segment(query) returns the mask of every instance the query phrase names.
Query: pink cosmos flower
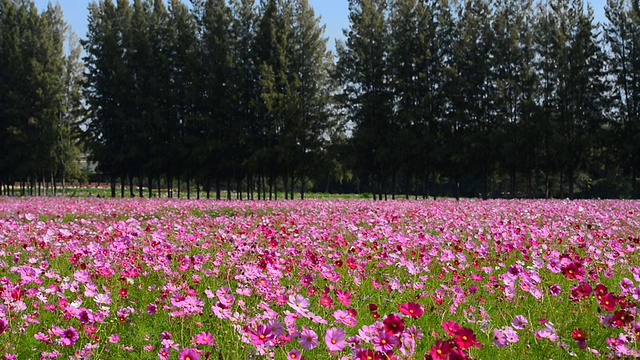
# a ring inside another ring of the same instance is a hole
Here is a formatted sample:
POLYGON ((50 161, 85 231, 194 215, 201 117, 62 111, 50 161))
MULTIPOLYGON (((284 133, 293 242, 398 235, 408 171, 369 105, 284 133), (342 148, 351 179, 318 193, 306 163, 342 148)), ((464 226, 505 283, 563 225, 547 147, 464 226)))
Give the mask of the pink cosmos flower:
POLYGON ((329 351, 339 351, 343 350, 346 346, 345 336, 346 334, 344 329, 338 328, 331 328, 326 331, 325 336, 325 343, 327 346, 329 351))
POLYGON ((334 292, 336 292, 336 296, 339 302, 343 305, 348 307, 350 304, 351 294, 348 292, 338 289, 334 292))
POLYGON ((287 359, 292 360, 297 360, 301 358, 300 350, 294 349, 290 351, 289 351, 287 355, 287 359))
POLYGON ((418 318, 422 316, 424 311, 423 310, 421 306, 416 303, 412 302, 408 302, 410 303, 406 303, 399 305, 398 306, 398 310, 403 314, 409 316, 413 318, 418 318))
POLYGON ((209 333, 205 332, 198 333, 200 334, 195 335, 193 340, 195 344, 200 345, 212 345, 213 343, 213 335, 209 333))
POLYGON ((457 332, 461 329, 461 326, 457 323, 451 320, 442 323, 442 326, 445 332, 450 336, 455 336, 457 332))
POLYGON ((75 344, 79 337, 78 332, 75 328, 71 327, 67 328, 69 329, 64 330, 64 331, 61 338, 62 346, 72 346, 75 344))
POLYGON ((372 339, 372 342, 376 351, 386 352, 394 349, 394 345, 396 344, 396 338, 388 333, 381 330, 378 335, 372 339))
POLYGON ((170 349, 168 348, 163 348, 158 352, 158 356, 161 360, 165 360, 169 359, 170 353, 170 349))
POLYGON ((503 332, 507 341, 510 343, 515 343, 519 341, 519 339, 518 335, 513 328, 507 326, 507 327, 504 328, 503 332))
POLYGON ((256 330, 250 329, 248 327, 244 329, 249 333, 252 344, 256 346, 261 345, 266 343, 274 338, 274 334, 272 332, 270 327, 260 324, 262 325, 258 325, 256 330))
POLYGON ((507 345, 507 340, 503 331, 499 329, 493 329, 494 339, 493 337, 493 342, 497 347, 501 348, 507 345))
POLYGON ((156 313, 157 309, 157 305, 152 303, 151 303, 147 305, 146 309, 148 314, 153 315, 156 313))
POLYGON ((200 356, 196 349, 190 348, 184 348, 180 353, 178 359, 181 360, 200 360, 200 356))
POLYGON ((433 360, 444 360, 449 359, 449 355, 452 351, 452 347, 448 341, 437 340, 436 344, 431 348, 429 354, 433 360))
POLYGON ((109 342, 115 344, 119 342, 120 338, 121 337, 117 334, 111 334, 109 337, 109 342))
POLYGON ((303 330, 298 340, 301 346, 304 350, 310 350, 314 348, 318 345, 318 337, 316 333, 312 330, 307 328, 307 329, 303 330))
POLYGON ((528 324, 528 320, 522 315, 518 315, 513 319, 512 324, 513 328, 520 330, 524 329, 528 324))

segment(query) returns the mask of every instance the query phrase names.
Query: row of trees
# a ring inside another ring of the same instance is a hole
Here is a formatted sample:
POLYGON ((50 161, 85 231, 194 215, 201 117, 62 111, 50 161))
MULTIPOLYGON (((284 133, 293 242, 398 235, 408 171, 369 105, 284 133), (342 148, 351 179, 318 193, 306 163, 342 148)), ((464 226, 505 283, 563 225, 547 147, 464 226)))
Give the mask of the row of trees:
POLYGON ((406 182, 405 190, 412 189, 412 179, 422 184, 443 175, 450 178, 451 192, 459 196, 461 181, 477 191, 466 194, 495 195, 498 183, 507 183, 502 192, 541 196, 576 196, 576 188, 585 196, 600 194, 611 196, 626 194, 640 195, 637 182, 640 150, 638 106, 640 26, 638 1, 609 0, 606 9, 607 22, 602 27, 594 21, 593 11, 583 0, 550 0, 536 3, 531 0, 460 1, 426 0, 351 0, 351 26, 346 33, 346 44, 338 46, 338 69, 343 87, 342 96, 355 127, 352 145, 357 155, 352 166, 359 170, 360 178, 369 180, 380 195, 395 190, 398 178, 406 182))
POLYGON ((276 183, 282 184, 288 198, 295 183, 301 184, 303 195, 306 179, 311 175, 323 150, 331 127, 329 112, 331 59, 319 20, 306 0, 292 1, 263 1, 257 8, 252 0, 220 0, 194 1, 191 10, 179 0, 169 1, 166 9, 163 1, 121 0, 116 3, 105 1, 90 4, 89 29, 85 42, 87 71, 86 98, 89 109, 87 134, 89 146, 102 172, 109 175, 115 196, 117 178, 121 179, 121 193, 125 191, 125 184, 146 183, 149 192, 163 178, 171 189, 174 180, 185 182, 189 190, 192 180, 207 189, 215 189, 217 198, 221 197, 221 189, 249 187, 263 196, 272 196, 276 183))
POLYGON ((380 199, 400 193, 466 196, 576 196, 639 197, 640 135, 640 6, 636 0, 607 0, 605 24, 595 23, 592 9, 582 0, 453 0, 349 0, 349 28, 344 30, 345 42, 337 42, 335 58, 328 50, 323 26, 306 0, 193 0, 189 7, 180 1, 142 0, 105 0, 89 5, 89 26, 84 45, 84 90, 82 102, 77 95, 77 56, 53 46, 49 53, 39 51, 45 38, 65 39, 60 11, 53 7, 39 15, 28 0, 1 0, 0 97, 3 124, 0 178, 4 181, 64 176, 63 143, 73 144, 72 129, 82 129, 82 142, 111 184, 113 197, 119 181, 123 197, 126 184, 144 184, 150 190, 162 181, 172 189, 174 182, 214 191, 219 199, 223 189, 270 199, 279 188, 287 198, 311 184, 315 190, 368 191, 380 199), (83 127, 73 123, 79 103, 84 104, 83 127), (10 11, 24 12, 22 24, 10 11), (38 148, 37 154, 18 150, 38 148))
POLYGON ((78 144, 81 97, 81 82, 83 69, 80 57, 81 49, 79 42, 65 23, 60 6, 50 6, 40 14, 32 1, 0 0, 0 189, 8 192, 8 185, 20 180, 23 193, 27 188, 33 191, 35 184, 57 179, 76 178, 80 176, 77 159, 79 155, 78 144))

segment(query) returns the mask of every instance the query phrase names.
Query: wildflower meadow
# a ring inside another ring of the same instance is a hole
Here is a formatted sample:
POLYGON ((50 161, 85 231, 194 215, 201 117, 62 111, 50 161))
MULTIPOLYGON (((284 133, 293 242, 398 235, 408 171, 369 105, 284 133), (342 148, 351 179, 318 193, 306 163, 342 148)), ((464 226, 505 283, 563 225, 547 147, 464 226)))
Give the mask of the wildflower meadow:
POLYGON ((127 199, 1 198, 0 203, 0 358, 8 359, 380 359, 604 359, 640 357, 640 258, 637 253, 640 240, 640 201, 497 200, 489 201, 406 201, 316 200, 277 202, 227 202, 156 199, 127 199))

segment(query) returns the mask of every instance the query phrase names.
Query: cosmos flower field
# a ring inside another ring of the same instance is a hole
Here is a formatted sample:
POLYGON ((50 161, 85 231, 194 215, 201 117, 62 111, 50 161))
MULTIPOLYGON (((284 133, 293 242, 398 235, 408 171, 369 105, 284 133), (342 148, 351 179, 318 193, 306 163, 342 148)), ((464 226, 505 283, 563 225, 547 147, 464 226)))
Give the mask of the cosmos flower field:
POLYGON ((374 359, 595 359, 640 357, 640 317, 637 306, 640 301, 640 201, 403 201, 381 202, 346 200, 274 202, 226 202, 147 199, 106 199, 0 198, 0 359, 374 359))

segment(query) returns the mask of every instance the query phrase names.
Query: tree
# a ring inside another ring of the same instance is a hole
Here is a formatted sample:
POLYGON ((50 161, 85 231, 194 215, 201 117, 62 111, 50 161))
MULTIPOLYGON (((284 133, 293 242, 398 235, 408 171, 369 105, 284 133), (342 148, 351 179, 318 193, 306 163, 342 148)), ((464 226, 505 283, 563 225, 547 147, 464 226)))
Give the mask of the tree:
POLYGON ((392 128, 391 122, 392 112, 392 93, 390 85, 390 71, 387 60, 389 53, 389 43, 387 20, 387 2, 383 0, 349 0, 350 28, 344 31, 346 38, 346 44, 337 46, 338 58, 338 69, 342 91, 341 97, 344 105, 348 108, 349 119, 353 125, 353 153, 357 155, 354 160, 354 164, 359 170, 360 179, 365 183, 372 180, 374 194, 378 193, 378 198, 382 199, 383 191, 386 195, 386 179, 393 157, 392 149, 388 135, 392 128))
POLYGON ((291 196, 293 200, 296 182, 300 180, 300 188, 301 198, 304 198, 305 186, 308 174, 313 174, 318 165, 318 160, 323 150, 326 146, 326 138, 330 124, 329 106, 331 86, 330 72, 331 68, 331 55, 327 50, 327 40, 324 36, 325 27, 320 25, 320 18, 316 17, 307 0, 298 0, 293 6, 293 29, 286 53, 290 60, 287 70, 290 84, 290 90, 287 95, 287 120, 284 137, 285 160, 286 164, 285 168, 284 179, 290 176, 289 183, 291 196))
POLYGON ((613 134, 610 148, 618 154, 616 162, 627 172, 631 180, 631 195, 635 198, 640 197, 640 190, 638 184, 638 171, 640 165, 640 96, 640 6, 637 1, 608 0, 605 10, 605 14, 608 21, 605 25, 604 30, 606 42, 610 49, 608 63, 608 67, 614 79, 616 92, 614 98, 613 111, 617 116, 617 121, 612 124, 612 129, 613 134))
POLYGON ((546 162, 545 168, 547 188, 549 188, 549 177, 552 170, 560 173, 559 195, 564 196, 564 183, 568 183, 568 196, 573 198, 577 173, 584 169, 588 158, 595 145, 595 135, 601 128, 604 122, 603 104, 606 91, 603 73, 603 55, 600 48, 596 26, 593 21, 593 10, 589 7, 585 10, 583 2, 579 0, 558 0, 549 3, 549 8, 540 9, 541 14, 538 32, 541 36, 537 39, 539 52, 539 73, 543 78, 543 116, 548 123, 543 124, 546 162))
POLYGON ((98 170, 109 176, 111 187, 111 196, 115 197, 116 193, 115 184, 117 176, 123 174, 126 147, 125 138, 125 133, 126 110, 122 108, 129 94, 125 91, 127 87, 123 82, 127 79, 124 58, 124 49, 122 40, 123 28, 122 24, 128 20, 124 8, 129 5, 127 1, 120 1, 118 10, 111 0, 106 0, 97 4, 92 2, 89 6, 89 11, 87 39, 82 42, 86 55, 83 59, 87 67, 87 79, 84 86, 84 93, 89 110, 86 115, 86 124, 85 139, 91 151, 91 160, 98 162, 98 170))
POLYGON ((84 80, 84 64, 80 61, 82 48, 77 37, 70 27, 67 30, 67 37, 66 54, 64 57, 64 69, 62 81, 63 85, 63 94, 60 112, 60 117, 58 125, 58 148, 56 152, 60 168, 59 170, 63 188, 63 196, 66 188, 66 181, 69 177, 78 179, 82 177, 79 161, 81 152, 81 134, 80 123, 84 114, 84 108, 82 105, 82 83, 84 80))

